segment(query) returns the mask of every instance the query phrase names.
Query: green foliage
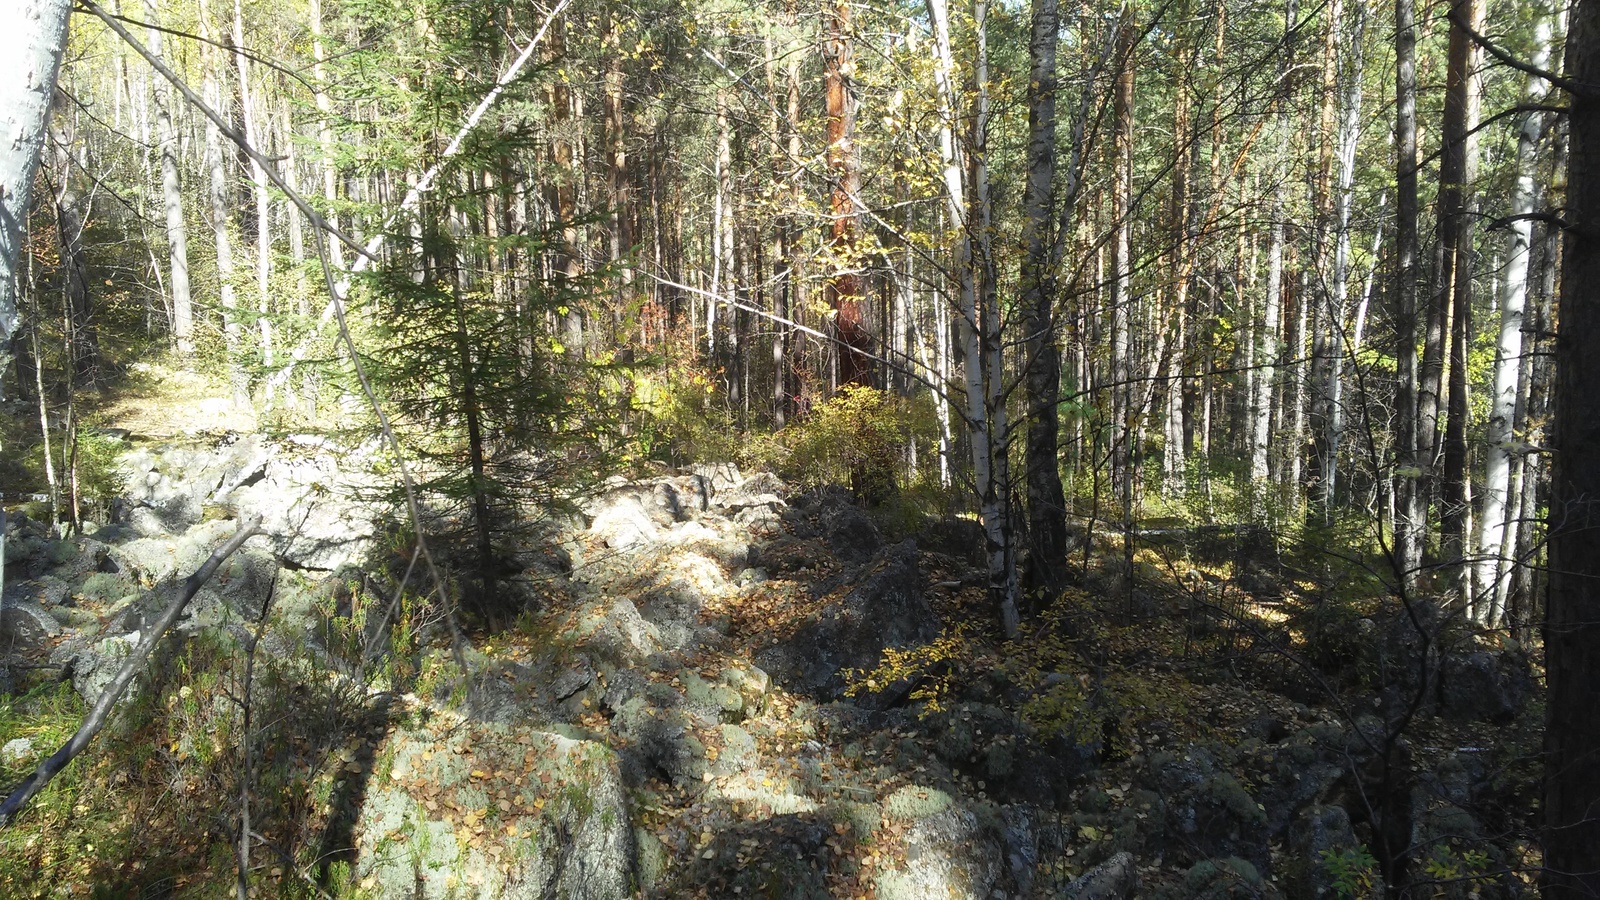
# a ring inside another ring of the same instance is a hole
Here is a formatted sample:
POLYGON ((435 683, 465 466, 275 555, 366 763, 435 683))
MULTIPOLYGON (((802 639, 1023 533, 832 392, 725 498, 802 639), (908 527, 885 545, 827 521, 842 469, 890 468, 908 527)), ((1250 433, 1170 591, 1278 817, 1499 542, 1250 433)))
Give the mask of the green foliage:
POLYGON ((754 439, 741 460, 746 465, 769 468, 792 483, 804 485, 851 484, 858 492, 881 501, 897 488, 905 488, 930 477, 931 464, 914 474, 907 462, 907 449, 915 444, 920 459, 933 461, 937 439, 933 403, 926 398, 915 400, 871 388, 847 385, 834 397, 814 408, 807 418, 765 438, 754 439))
POLYGON ((1465 882, 1475 885, 1480 883, 1487 884, 1493 880, 1485 876, 1490 867, 1491 860, 1487 852, 1480 849, 1463 850, 1452 841, 1435 846, 1423 862, 1423 870, 1428 877, 1441 882, 1465 882))
POLYGON ((1351 900, 1366 900, 1380 895, 1380 883, 1377 871, 1377 862, 1364 844, 1356 848, 1326 849, 1321 852, 1321 865, 1330 879, 1337 896, 1351 900))
MULTIPOLYGON (((630 416, 633 427, 623 450, 623 460, 632 464, 650 460, 676 465, 698 462, 724 462, 738 458, 748 442, 738 431, 715 373, 702 366, 686 364, 654 372, 640 372, 634 377, 630 416)), ((764 438, 751 436, 750 442, 760 442, 764 438)))
POLYGON ((397 432, 410 455, 421 459, 419 487, 438 518, 445 541, 476 575, 477 591, 468 594, 469 608, 488 617, 515 615, 494 589, 505 538, 595 480, 604 465, 604 437, 616 415, 597 388, 597 370, 556 340, 546 327, 547 316, 562 314, 604 283, 605 273, 524 283, 517 297, 507 297, 498 275, 473 267, 505 253, 549 254, 562 244, 559 225, 510 237, 464 241, 427 225, 420 240, 396 233, 392 244, 401 251, 370 282, 377 350, 369 361, 397 432))

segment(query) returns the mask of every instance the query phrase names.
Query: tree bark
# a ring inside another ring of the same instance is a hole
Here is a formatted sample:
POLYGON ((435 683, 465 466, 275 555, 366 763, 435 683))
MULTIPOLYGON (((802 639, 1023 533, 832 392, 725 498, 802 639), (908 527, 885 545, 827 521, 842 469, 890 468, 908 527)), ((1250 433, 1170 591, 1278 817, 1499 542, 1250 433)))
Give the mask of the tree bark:
MULTIPOLYGON (((270 277, 271 273, 271 202, 268 177, 262 163, 252 156, 251 169, 255 206, 257 298, 262 366, 270 368, 274 363, 274 338, 271 311, 270 277)), ((239 112, 247 142, 259 152, 266 153, 263 139, 266 122, 265 113, 250 84, 248 59, 244 49, 244 30, 241 0, 234 0, 233 41, 238 83, 239 112)), ((273 384, 268 380, 264 402, 270 406, 273 399, 273 384)))
MULTIPOLYGON (((230 231, 230 198, 233 182, 228 173, 220 132, 216 124, 208 118, 205 124, 205 162, 209 177, 207 200, 216 258, 219 299, 229 378, 235 405, 242 407, 249 403, 248 385, 240 357, 242 338, 237 312, 237 294, 233 283, 234 269, 232 238, 230 231)), ((212 109, 224 115, 228 115, 220 75, 225 69, 220 51, 214 43, 214 35, 207 0, 199 0, 200 33, 205 42, 202 49, 205 58, 203 96, 212 109)), ((337 260, 339 243, 332 242, 337 260)))
MULTIPOLYGON (((171 326, 176 348, 182 357, 191 357, 194 353, 193 328, 193 306, 187 250, 187 230, 183 212, 183 201, 178 160, 178 133, 170 111, 175 92, 170 85, 152 84, 159 149, 162 195, 169 255, 169 278, 173 315, 171 326)), ((155 0, 145 0, 146 16, 151 25, 147 29, 147 40, 150 51, 160 56, 162 52, 162 32, 154 25, 160 18, 155 0)))
MULTIPOLYGON (((1570 142, 1565 216, 1580 227, 1566 229, 1556 350, 1554 462, 1549 530, 1549 582, 1545 640, 1548 682, 1544 806, 1544 896, 1553 900, 1600 896, 1600 716, 1594 715, 1594 699, 1600 695, 1600 369, 1591 358, 1600 338, 1600 197, 1600 97, 1589 87, 1572 95, 1568 122, 1570 142)), ((1570 79, 1583 86, 1600 85, 1600 0, 1580 0, 1573 9, 1567 51, 1570 79)))
POLYGON ((69 0, 13 0, 0 5, 0 131, 6 138, 0 141, 0 398, 4 398, 4 379, 12 358, 11 344, 19 323, 17 275, 22 256, 23 226, 31 200, 34 177, 45 138, 55 83, 67 37, 67 25, 71 7, 69 0))
POLYGON ((998 309, 994 309, 992 259, 979 244, 988 221, 987 169, 981 157, 986 147, 987 86, 986 45, 982 38, 985 11, 981 1, 976 6, 979 40, 975 106, 970 144, 977 157, 966 166, 955 140, 956 94, 951 76, 955 69, 949 34, 948 11, 944 0, 926 0, 934 26, 935 72, 941 116, 940 152, 951 224, 956 233, 955 275, 959 286, 959 321, 965 353, 966 420, 973 461, 974 486, 980 502, 980 518, 984 528, 991 601, 996 604, 1007 637, 1016 637, 1021 626, 1016 601, 1017 584, 1006 482, 1004 443, 1006 426, 1003 398, 998 309), (962 169, 972 181, 970 201, 962 169))
MULTIPOLYGON (((1477 155, 1475 131, 1479 116, 1478 69, 1482 51, 1459 24, 1454 24, 1450 34, 1440 171, 1439 240, 1442 259, 1436 304, 1448 308, 1449 374, 1440 491, 1441 519, 1441 556, 1447 579, 1464 600, 1470 600, 1470 588, 1459 582, 1466 577, 1467 538, 1471 510, 1466 494, 1467 356, 1472 330, 1472 280, 1475 267, 1473 224, 1476 203, 1474 195, 1477 155)), ((1454 0, 1451 19, 1482 33, 1483 0, 1454 0)))
POLYGON ((854 139, 857 102, 851 86, 855 67, 850 7, 846 0, 823 0, 825 35, 823 45, 828 179, 830 183, 830 273, 825 290, 825 300, 833 315, 838 357, 838 384, 871 385, 872 375, 869 356, 874 342, 865 321, 866 287, 863 276, 856 199, 860 191, 860 158, 854 139))
POLYGON ((1417 274, 1419 202, 1418 195, 1416 109, 1416 40, 1414 0, 1395 0, 1396 39, 1396 255, 1393 296, 1397 367, 1395 437, 1396 455, 1393 482, 1395 496, 1394 553, 1397 578, 1404 592, 1414 591, 1422 560, 1422 540, 1426 525, 1426 508, 1421 479, 1426 465, 1420 444, 1422 419, 1419 393, 1417 341, 1417 274))
MULTIPOLYGON (((1494 377, 1486 435, 1487 455, 1473 587, 1474 611, 1479 622, 1494 628, 1504 620, 1506 577, 1516 524, 1509 518, 1513 466, 1520 454, 1512 442, 1523 351, 1523 329, 1529 281, 1533 223, 1527 216, 1533 211, 1536 194, 1534 179, 1543 121, 1541 112, 1525 112, 1518 130, 1517 173, 1510 213, 1516 219, 1511 226, 1512 245, 1505 269, 1494 377)), ((1536 50, 1530 62, 1540 69, 1548 67, 1552 29, 1548 11, 1543 11, 1535 26, 1536 50)), ((1540 104, 1549 90, 1547 81, 1530 75, 1524 91, 1525 103, 1540 104)))
POLYGON ((1027 365, 1027 396, 1030 416, 1026 450, 1029 556, 1028 587, 1049 602, 1066 586, 1068 539, 1064 494, 1059 469, 1059 432, 1060 356, 1054 319, 1055 287, 1054 245, 1061 237, 1053 230, 1057 86, 1056 62, 1059 34, 1059 0, 1033 0, 1030 45, 1031 72, 1028 93, 1030 139, 1027 152, 1028 168, 1024 203, 1023 240, 1025 248, 1020 287, 1027 365))
POLYGON ((1132 51, 1134 33, 1131 8, 1125 7, 1118 28, 1116 60, 1118 64, 1113 100, 1113 131, 1111 204, 1112 254, 1108 302, 1111 318, 1112 462, 1113 491, 1118 499, 1126 539, 1131 543, 1134 510, 1135 442, 1139 439, 1132 381, 1134 369, 1132 335, 1131 256, 1132 127, 1134 77, 1132 51))

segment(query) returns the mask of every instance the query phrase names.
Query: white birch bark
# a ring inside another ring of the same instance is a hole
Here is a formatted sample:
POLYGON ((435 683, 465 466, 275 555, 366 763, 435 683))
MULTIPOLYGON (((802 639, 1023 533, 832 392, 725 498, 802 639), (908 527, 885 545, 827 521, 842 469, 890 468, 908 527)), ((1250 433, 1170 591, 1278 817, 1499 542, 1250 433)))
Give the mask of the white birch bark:
POLYGON ((54 87, 65 45, 71 0, 8 0, 0 5, 0 375, 10 365, 11 343, 19 323, 17 277, 24 238, 22 226, 30 201, 35 173, 46 132, 54 87))
MULTIPOLYGON (((1514 538, 1508 518, 1510 475, 1518 448, 1512 439, 1523 339, 1523 326, 1529 279, 1529 253, 1532 241, 1532 222, 1528 217, 1533 211, 1536 194, 1534 177, 1543 122, 1542 113, 1531 111, 1523 114, 1517 146, 1517 176, 1513 193, 1510 256, 1505 267, 1494 382, 1486 433, 1487 457, 1478 540, 1479 553, 1474 565, 1474 608, 1482 625, 1496 626, 1504 619, 1508 560, 1512 556, 1510 542, 1514 538)), ((1530 63, 1541 70, 1549 66, 1552 26, 1548 13, 1536 24, 1536 50, 1530 63)), ((1540 104, 1550 89, 1547 81, 1530 75, 1523 93, 1528 104, 1540 104)))
MULTIPOLYGON (((256 212, 257 241, 256 258, 257 297, 262 364, 267 367, 274 365, 274 334, 270 318, 271 232, 271 204, 268 176, 260 161, 251 157, 251 173, 256 212)), ((233 34, 236 68, 238 73, 240 110, 247 142, 260 152, 265 152, 263 140, 264 117, 250 84, 248 59, 243 49, 245 45, 241 0, 234 0, 233 34)), ((269 407, 273 399, 273 385, 269 382, 266 388, 264 400, 269 407)))
MULTIPOLYGON (((163 205, 169 254, 169 281, 172 303, 172 330, 177 350, 181 356, 188 357, 194 353, 192 296, 187 251, 187 230, 183 212, 183 203, 178 158, 178 132, 171 113, 175 93, 170 85, 158 85, 152 82, 159 152, 163 205)), ((152 53, 162 54, 162 32, 152 24, 147 30, 147 40, 152 53)), ((147 20, 155 24, 160 18, 155 0, 145 0, 147 20)))
POLYGON ((1366 2, 1356 2, 1356 19, 1350 41, 1350 63, 1343 121, 1338 136, 1338 165, 1337 230, 1333 277, 1330 293, 1327 326, 1333 330, 1341 347, 1328 361, 1326 396, 1327 409, 1325 443, 1326 456, 1322 465, 1323 515, 1329 517, 1336 500, 1340 448, 1343 428, 1342 381, 1345 358, 1353 353, 1344 326, 1348 290, 1351 235, 1350 223, 1354 194, 1353 186, 1357 147, 1360 135, 1362 90, 1361 83, 1364 66, 1364 34, 1368 12, 1366 2))
MULTIPOLYGON (((228 360, 227 366, 235 404, 242 407, 248 403, 247 383, 239 359, 241 336, 237 313, 237 295, 232 281, 234 273, 232 238, 229 230, 231 181, 228 175, 220 130, 208 117, 205 126, 205 162, 208 173, 208 207, 215 251, 224 339, 228 360)), ((215 111, 226 113, 221 77, 225 62, 217 47, 207 0, 200 0, 199 13, 204 59, 203 98, 215 111)))
MULTIPOLYGON (((965 352, 967 422, 973 458, 975 489, 980 499, 980 517, 985 531, 992 593, 999 593, 1002 621, 1008 635, 1015 635, 1019 625, 1016 603, 1016 574, 1010 544, 1008 511, 996 443, 1004 434, 1004 406, 991 410, 992 399, 1002 396, 998 310, 980 310, 978 270, 985 263, 975 250, 972 231, 986 221, 987 173, 981 161, 973 169, 973 200, 978 209, 969 208, 962 172, 964 165, 955 139, 956 93, 953 83, 954 62, 949 33, 948 9, 944 0, 926 0, 934 32, 936 58, 935 77, 941 114, 940 153, 951 224, 956 227, 956 272, 959 289, 959 320, 965 352), (987 328, 995 331, 989 341, 984 333, 987 328)), ((977 79, 978 98, 973 125, 975 147, 982 148, 987 112, 985 49, 980 37, 977 79)), ((977 6, 980 36, 984 10, 981 1, 977 6)))

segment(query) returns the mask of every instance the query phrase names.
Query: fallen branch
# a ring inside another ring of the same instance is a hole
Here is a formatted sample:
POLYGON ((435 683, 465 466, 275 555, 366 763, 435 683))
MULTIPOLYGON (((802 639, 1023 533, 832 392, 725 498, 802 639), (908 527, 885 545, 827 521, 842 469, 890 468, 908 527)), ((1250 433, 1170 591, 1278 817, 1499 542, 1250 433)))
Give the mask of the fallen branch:
POLYGON ((158 621, 151 626, 138 645, 126 658, 113 680, 108 684, 72 738, 54 754, 42 762, 0 805, 0 827, 9 826, 23 807, 78 755, 83 751, 104 726, 110 713, 161 639, 182 614, 190 601, 226 559, 259 529, 262 520, 257 516, 241 524, 235 535, 212 554, 199 569, 186 579, 179 593, 169 604, 158 621))

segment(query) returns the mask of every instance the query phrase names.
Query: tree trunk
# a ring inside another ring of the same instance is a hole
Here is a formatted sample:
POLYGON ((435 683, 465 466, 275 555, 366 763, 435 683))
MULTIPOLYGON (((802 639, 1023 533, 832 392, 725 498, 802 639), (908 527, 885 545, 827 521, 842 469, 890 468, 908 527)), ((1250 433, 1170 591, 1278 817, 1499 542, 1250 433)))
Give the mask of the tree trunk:
POLYGON ((1109 299, 1111 319, 1111 376, 1113 423, 1112 473, 1113 489, 1120 505, 1125 536, 1131 541, 1134 489, 1134 444, 1139 438, 1132 381, 1133 371, 1131 272, 1131 199, 1134 66, 1132 51, 1134 32, 1131 10, 1126 7, 1117 27, 1117 72, 1113 101, 1113 132, 1111 204, 1112 250, 1109 299))
MULTIPOLYGON (((1273 190, 1270 204, 1271 224, 1268 248, 1268 268, 1259 359, 1263 369, 1260 395, 1254 406, 1254 419, 1250 427, 1252 502, 1258 511, 1265 510, 1263 503, 1272 468, 1270 456, 1272 401, 1279 393, 1279 336, 1282 319, 1285 240, 1286 236, 1285 209, 1281 191, 1273 190)), ((1276 178, 1287 179, 1293 136, 1288 96, 1280 96, 1277 101, 1276 131, 1271 170, 1276 178)), ((1285 95, 1294 65, 1293 29, 1298 25, 1298 3, 1290 0, 1285 13, 1285 46, 1279 74, 1285 95)))
POLYGON ((1060 357, 1054 320, 1055 284, 1053 243, 1061 239, 1052 229, 1056 126, 1056 60, 1059 35, 1059 9, 1057 0, 1033 0, 1030 46, 1031 72, 1028 93, 1030 135, 1023 230, 1024 252, 1020 289, 1027 358, 1027 394, 1030 417, 1026 453, 1029 530, 1029 589, 1041 592, 1046 603, 1066 587, 1068 541, 1064 494, 1059 471, 1059 431, 1060 357))
POLYGON ((0 5, 0 132, 6 136, 0 143, 0 398, 4 397, 4 380, 12 358, 11 343, 19 323, 17 276, 22 257, 23 226, 30 203, 35 171, 44 142, 59 64, 65 48, 71 3, 66 0, 14 0, 0 5))
MULTIPOLYGON (((178 161, 178 133, 170 111, 175 92, 169 84, 153 85, 159 153, 162 191, 169 256, 169 278, 173 315, 171 325, 176 347, 181 356, 188 358, 194 354, 193 327, 193 306, 187 254, 187 231, 183 213, 183 204, 178 161)), ((162 32, 153 24, 161 20, 155 0, 145 0, 146 16, 151 25, 147 30, 147 40, 150 51, 158 56, 162 53, 162 32)))
POLYGON ((1336 233, 1333 275, 1328 306, 1331 354, 1326 363, 1326 413, 1324 424, 1321 490, 1324 522, 1331 525, 1333 508, 1338 501, 1339 454, 1344 424, 1342 381, 1345 360, 1353 358, 1352 343, 1345 328, 1350 262, 1350 223, 1354 192, 1354 180, 1361 119, 1361 83, 1364 65, 1364 37, 1367 14, 1366 0, 1356 0, 1356 19, 1349 41, 1349 69, 1347 73, 1344 115, 1340 125, 1337 143, 1338 165, 1335 222, 1336 233))
POLYGON ((860 190, 860 156, 854 141, 857 102, 851 86, 854 72, 850 5, 844 0, 823 0, 825 27, 823 47, 828 178, 830 185, 830 273, 824 296, 833 316, 839 363, 837 383, 868 386, 872 383, 870 358, 873 342, 865 321, 866 292, 858 243, 859 219, 855 202, 860 190))
MULTIPOLYGON (((1441 556, 1447 580, 1464 600, 1470 600, 1470 589, 1460 581, 1466 576, 1467 537, 1471 510, 1466 494, 1467 354, 1472 331, 1471 316, 1472 281, 1475 264, 1473 221, 1476 208, 1473 183, 1476 170, 1476 128, 1479 116, 1478 67, 1482 52, 1458 23, 1450 32, 1440 172, 1439 239, 1443 262, 1437 289, 1442 295, 1436 302, 1449 307, 1449 379, 1441 479, 1441 556)), ((1484 6, 1481 0, 1454 0, 1451 19, 1481 33, 1484 6)))
MULTIPOLYGON (((248 385, 241 361, 241 330, 238 319, 236 290, 233 284, 234 266, 231 235, 229 230, 232 181, 228 174, 220 130, 208 117, 205 126, 205 163, 209 178, 207 197, 210 222, 215 249, 219 296, 228 373, 235 405, 242 407, 249 403, 248 385)), ((225 64, 217 47, 206 0, 201 0, 199 7, 200 33, 203 40, 204 69, 203 96, 208 105, 224 117, 228 116, 228 106, 220 79, 225 64)), ((336 253, 340 243, 330 242, 336 253)))
MULTIPOLYGON (((274 362, 274 345, 273 326, 269 314, 271 310, 270 278, 271 272, 271 201, 268 177, 262 164, 252 156, 251 169, 255 203, 257 298, 262 366, 270 368, 274 362)), ((266 118, 254 94, 249 78, 249 62, 244 50, 244 31, 241 0, 234 0, 233 41, 238 82, 239 112, 243 122, 246 141, 259 152, 267 153, 263 140, 266 118)), ((268 381, 264 401, 269 407, 272 402, 272 382, 268 381)))
MULTIPOLYGON (((1548 605, 1545 632, 1547 672, 1544 814, 1544 896, 1553 900, 1600 896, 1600 745, 1600 720, 1593 707, 1600 690, 1600 366, 1593 365, 1593 349, 1600 344, 1600 233, 1591 225, 1600 219, 1600 99, 1589 88, 1572 96, 1568 122, 1570 143, 1565 218, 1588 226, 1566 229, 1557 334, 1553 477, 1550 508, 1548 605)), ((1567 51, 1569 77, 1578 85, 1600 84, 1600 0, 1580 0, 1573 9, 1567 51)))
POLYGON ((1396 456, 1393 483, 1395 495, 1394 551, 1396 574, 1404 592, 1414 591, 1422 562, 1422 541, 1426 526, 1426 508, 1421 479, 1427 463, 1423 455, 1417 345, 1417 269, 1419 216, 1416 114, 1416 40, 1414 0, 1395 0, 1396 36, 1396 252, 1394 294, 1397 370, 1395 430, 1396 456))
POLYGON ((970 144, 978 157, 967 167, 972 181, 971 206, 963 177, 962 157, 955 140, 956 92, 951 77, 955 69, 949 35, 948 14, 944 0, 926 0, 933 24, 941 124, 940 151, 951 224, 956 232, 956 276, 960 290, 959 319, 965 353, 967 422, 981 520, 985 531, 991 601, 996 604, 1007 637, 1016 637, 1020 624, 1016 600, 1016 575, 1004 464, 1005 412, 1003 402, 996 407, 993 400, 1004 397, 1001 384, 999 318, 993 302, 992 256, 986 261, 984 248, 975 247, 974 233, 981 238, 988 218, 987 170, 982 158, 986 143, 987 91, 986 45, 982 38, 985 11, 981 1, 977 7, 979 57, 976 75, 977 93, 970 144))
MULTIPOLYGON (((1534 178, 1543 120, 1541 112, 1529 111, 1523 115, 1518 134, 1517 173, 1511 207, 1512 217, 1521 217, 1511 225, 1512 245, 1505 269, 1493 388, 1485 438, 1487 456, 1473 588, 1474 608, 1478 622, 1496 628, 1503 620, 1507 566, 1515 524, 1508 518, 1513 465, 1520 454, 1512 443, 1523 351, 1523 325, 1529 281, 1533 223, 1527 216, 1533 212, 1536 194, 1534 178)), ((1531 63, 1541 69, 1548 67, 1552 29, 1548 12, 1542 12, 1536 27, 1536 48, 1531 63)), ((1524 93, 1527 104, 1540 104, 1549 90, 1547 81, 1530 75, 1524 93)))
MULTIPOLYGON (((84 230, 93 213, 92 200, 76 190, 72 167, 88 171, 86 160, 72 160, 71 137, 59 133, 56 139, 53 182, 57 193, 54 198, 59 252, 60 283, 63 295, 63 319, 66 335, 65 345, 72 387, 98 389, 101 385, 101 355, 90 290, 87 253, 83 239, 84 230)), ((36 354, 35 365, 40 365, 36 354)))

